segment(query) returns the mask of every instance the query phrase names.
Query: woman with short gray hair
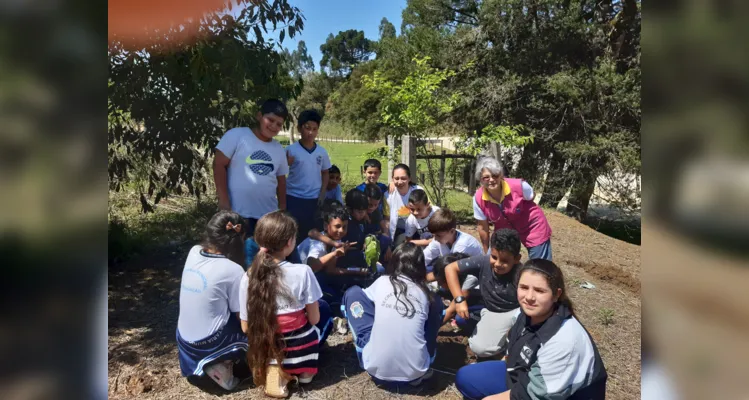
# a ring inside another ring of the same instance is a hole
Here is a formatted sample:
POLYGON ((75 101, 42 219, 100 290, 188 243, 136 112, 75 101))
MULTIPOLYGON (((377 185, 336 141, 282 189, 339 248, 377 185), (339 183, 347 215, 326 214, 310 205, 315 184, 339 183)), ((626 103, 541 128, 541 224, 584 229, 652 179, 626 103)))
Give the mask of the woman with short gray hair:
POLYGON ((478 160, 476 170, 476 180, 480 182, 481 186, 476 192, 473 199, 474 218, 478 221, 478 230, 484 251, 489 252, 490 224, 496 229, 509 228, 516 230, 520 237, 522 244, 527 248, 530 259, 552 259, 551 244, 551 229, 542 209, 533 201, 535 194, 530 185, 523 180, 505 177, 503 165, 493 157, 484 157, 478 160))

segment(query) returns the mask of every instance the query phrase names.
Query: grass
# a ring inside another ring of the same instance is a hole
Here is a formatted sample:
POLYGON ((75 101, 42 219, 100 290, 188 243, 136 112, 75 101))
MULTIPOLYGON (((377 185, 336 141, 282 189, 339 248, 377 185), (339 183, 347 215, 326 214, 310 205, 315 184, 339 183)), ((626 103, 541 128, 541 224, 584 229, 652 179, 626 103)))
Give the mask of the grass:
POLYGON ((607 326, 611 325, 614 321, 614 310, 609 308, 604 308, 599 311, 599 321, 602 325, 607 326))

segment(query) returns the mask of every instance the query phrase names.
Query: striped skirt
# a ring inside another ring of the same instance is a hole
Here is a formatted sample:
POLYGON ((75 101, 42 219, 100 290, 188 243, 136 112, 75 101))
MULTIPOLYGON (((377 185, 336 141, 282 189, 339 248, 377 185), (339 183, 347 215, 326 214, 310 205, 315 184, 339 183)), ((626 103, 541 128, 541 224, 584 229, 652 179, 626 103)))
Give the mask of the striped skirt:
MULTIPOLYGON (((285 342, 285 357, 282 364, 282 369, 286 372, 293 375, 299 375, 304 373, 311 374, 316 374, 318 370, 317 366, 318 362, 318 354, 320 342, 320 330, 315 326, 310 324, 307 318, 304 309, 293 313, 278 315, 279 326, 285 342)), ((276 364, 275 359, 270 364, 276 364)))

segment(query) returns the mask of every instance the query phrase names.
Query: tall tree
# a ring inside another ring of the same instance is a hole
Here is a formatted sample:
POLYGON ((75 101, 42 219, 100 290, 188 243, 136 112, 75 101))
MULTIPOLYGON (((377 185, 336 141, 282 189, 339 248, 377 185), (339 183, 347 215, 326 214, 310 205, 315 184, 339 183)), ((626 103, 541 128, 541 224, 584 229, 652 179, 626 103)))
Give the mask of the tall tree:
POLYGON ((379 28, 379 34, 380 40, 385 39, 395 38, 397 34, 395 26, 391 23, 389 21, 386 17, 383 17, 380 23, 379 28))
POLYGON ((351 72, 354 66, 368 60, 374 50, 374 46, 372 42, 364 36, 364 31, 353 30, 341 31, 335 36, 329 35, 325 43, 320 46, 322 57, 320 64, 321 68, 326 68, 333 74, 343 76, 348 76, 351 72))
POLYGON ((301 12, 284 0, 271 3, 254 2, 234 17, 228 13, 207 14, 199 20, 185 21, 167 31, 155 31, 145 47, 129 47, 127 38, 113 37, 109 44, 108 129, 110 187, 116 190, 132 179, 138 170, 143 173, 144 184, 140 199, 146 211, 149 207, 149 198, 155 194, 155 202, 172 192, 181 192, 184 185, 191 194, 199 196, 206 191, 209 180, 207 161, 222 134, 231 127, 252 124, 257 103, 268 97, 287 99, 293 97, 300 89, 298 82, 291 78, 273 41, 266 38, 269 27, 280 25, 279 42, 288 34, 291 38, 304 27, 301 12), (173 34, 184 30, 194 32, 193 40, 173 34))
POLYGON ((314 71, 315 65, 312 57, 308 54, 308 50, 305 41, 299 41, 297 45, 297 49, 291 52, 287 49, 283 49, 283 53, 287 68, 295 78, 300 78, 310 72, 314 71))

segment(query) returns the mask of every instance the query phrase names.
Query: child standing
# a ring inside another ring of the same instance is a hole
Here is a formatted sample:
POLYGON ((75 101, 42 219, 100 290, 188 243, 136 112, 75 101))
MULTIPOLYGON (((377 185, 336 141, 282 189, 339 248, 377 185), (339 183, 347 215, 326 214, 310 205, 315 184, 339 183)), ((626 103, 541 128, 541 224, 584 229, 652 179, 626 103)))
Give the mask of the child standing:
POLYGON ((426 192, 421 189, 416 189, 411 192, 408 201, 408 205, 411 215, 407 218, 404 235, 406 239, 419 246, 426 247, 432 242, 432 235, 428 228, 428 223, 433 214, 440 208, 431 204, 428 199, 426 192))
POLYGON ((297 129, 301 136, 300 140, 286 148, 288 160, 290 166, 287 187, 286 205, 288 210, 300 225, 297 240, 300 243, 314 226, 314 217, 319 204, 325 199, 329 177, 330 159, 326 150, 315 142, 322 117, 314 110, 305 110, 299 115, 297 129))
MULTIPOLYGON (((373 159, 367 159, 363 165, 362 170, 365 180, 364 182, 356 187, 357 190, 364 191, 367 184, 376 184, 380 189, 386 198, 388 191, 388 186, 379 182, 379 178, 382 172, 382 167, 380 161, 373 159)), ((382 202, 378 208, 383 215, 387 215, 384 202, 382 202)))
POLYGON ((207 224, 203 243, 192 248, 187 256, 181 280, 178 324, 176 336, 181 373, 192 383, 196 378, 206 374, 226 390, 233 390, 240 381, 232 374, 233 362, 244 358, 248 346, 236 314, 242 308, 239 299, 239 283, 244 271, 241 265, 244 260, 244 239, 246 232, 245 221, 239 214, 224 210, 214 215, 207 224))
POLYGON ((229 129, 217 144, 214 161, 214 178, 220 209, 235 211, 247 220, 244 227, 248 236, 252 236, 258 219, 267 213, 280 209, 286 209, 286 176, 289 171, 287 158, 282 145, 273 139, 279 132, 288 114, 286 106, 280 100, 270 99, 263 103, 257 115, 258 126, 252 129, 244 127, 229 129))
POLYGON ((297 225, 294 219, 281 210, 266 215, 258 221, 255 238, 261 249, 247 274, 243 275, 240 282, 239 301, 241 305, 240 317, 242 329, 247 335, 249 348, 247 358, 252 371, 255 384, 265 386, 265 394, 274 397, 284 397, 288 395, 287 384, 293 374, 302 383, 310 383, 317 371, 318 347, 324 343, 330 330, 330 307, 321 299, 322 293, 311 269, 306 265, 289 263, 284 260, 295 247, 297 225))
POLYGON ((441 208, 434 213, 430 219, 428 225, 428 229, 432 233, 434 240, 424 249, 425 259, 429 273, 429 281, 434 281, 432 270, 432 262, 437 258, 451 253, 460 252, 472 256, 484 254, 480 242, 473 236, 456 229, 457 225, 457 220, 452 211, 446 208, 441 208))
POLYGON ((441 321, 442 304, 427 290, 424 257, 421 248, 409 243, 404 243, 396 248, 391 261, 394 268, 392 275, 379 277, 370 287, 363 289, 357 286, 349 288, 344 297, 345 310, 352 333, 360 366, 379 384, 397 385, 407 383, 415 386, 431 376, 430 366, 436 355, 436 340, 441 321))
POLYGON ((340 185, 342 178, 340 169, 336 165, 332 165, 329 169, 329 174, 328 182, 327 186, 326 199, 332 199, 337 200, 343 205, 342 191, 340 185))

